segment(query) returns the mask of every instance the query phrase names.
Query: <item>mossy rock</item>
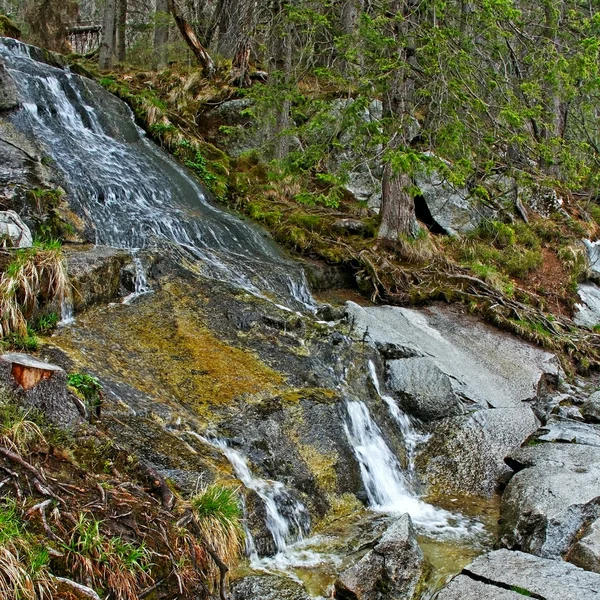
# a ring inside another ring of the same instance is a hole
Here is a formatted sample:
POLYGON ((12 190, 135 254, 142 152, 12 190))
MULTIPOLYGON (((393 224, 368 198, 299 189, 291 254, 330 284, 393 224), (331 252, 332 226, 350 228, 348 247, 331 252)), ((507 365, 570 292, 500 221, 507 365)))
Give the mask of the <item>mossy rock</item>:
POLYGON ((17 39, 21 39, 22 33, 20 29, 15 22, 5 15, 0 15, 0 35, 17 39))

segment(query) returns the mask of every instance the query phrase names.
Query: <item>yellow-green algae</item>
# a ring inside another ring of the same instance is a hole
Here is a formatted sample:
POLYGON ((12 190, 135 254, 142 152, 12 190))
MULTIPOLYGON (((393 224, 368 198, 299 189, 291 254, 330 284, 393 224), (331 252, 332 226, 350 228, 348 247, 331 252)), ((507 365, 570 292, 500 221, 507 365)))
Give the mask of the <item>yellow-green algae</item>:
POLYGON ((162 400, 172 399, 201 413, 210 406, 225 405, 240 397, 276 392, 284 385, 284 378, 259 360, 255 354, 232 346, 219 339, 204 323, 200 299, 186 297, 186 292, 179 283, 169 282, 154 294, 141 298, 133 305, 116 305, 96 308, 79 317, 76 325, 68 331, 59 332, 53 341, 93 372, 119 378, 151 396, 160 396, 162 400))

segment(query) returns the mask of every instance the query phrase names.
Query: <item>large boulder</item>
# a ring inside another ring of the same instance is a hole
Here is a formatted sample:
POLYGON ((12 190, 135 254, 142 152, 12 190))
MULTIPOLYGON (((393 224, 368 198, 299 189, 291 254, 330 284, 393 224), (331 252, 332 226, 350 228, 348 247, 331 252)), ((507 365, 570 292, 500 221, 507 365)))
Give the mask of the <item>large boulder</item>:
POLYGON ((412 599, 420 589, 427 569, 423 554, 417 542, 414 528, 409 515, 405 514, 389 527, 374 548, 361 558, 361 560, 340 574, 335 583, 335 597, 342 600, 379 600, 383 597, 393 600, 412 599))
POLYGON ((48 420, 58 426, 68 428, 80 421, 79 411, 67 392, 65 371, 58 366, 41 361, 29 355, 16 353, 8 353, 0 356, 0 382, 14 391, 20 403, 29 408, 33 408, 42 412, 48 420))
POLYGON ((600 598, 600 575, 588 572, 562 561, 544 559, 520 552, 512 552, 504 549, 495 551, 479 557, 469 565, 443 589, 436 595, 436 600, 522 600, 525 596, 544 600, 592 600, 600 598))
POLYGON ((577 540, 580 531, 600 516, 600 448, 589 445, 544 443, 540 445, 522 448, 510 454, 506 461, 516 472, 506 488, 502 499, 500 525, 501 544, 506 547, 526 551, 545 558, 559 558, 565 555, 577 540))
MULTIPOLYGON (((537 399, 541 387, 550 380, 556 382, 561 371, 555 356, 489 326, 469 315, 459 308, 435 305, 425 310, 416 310, 390 306, 376 307, 362 307, 350 301, 346 305, 347 317, 355 333, 388 357, 411 363, 414 357, 427 357, 427 362, 415 363, 427 366, 431 373, 434 364, 439 375, 429 377, 436 380, 437 396, 429 392, 426 411, 430 414, 443 414, 443 408, 433 410, 437 402, 441 407, 450 405, 452 413, 456 414, 458 401, 465 408, 495 408, 520 406, 522 401, 537 399), (447 378, 442 382, 440 373, 447 378)), ((400 398, 417 395, 423 391, 414 376, 406 380, 395 375, 401 364, 393 362, 387 386, 400 398)), ((410 366, 404 369, 404 373, 410 371, 410 366)))
POLYGON ((511 408, 479 410, 469 415, 447 419, 438 423, 430 430, 432 434, 417 460, 419 472, 425 479, 436 493, 451 494, 466 493, 478 496, 492 496, 500 485, 512 472, 504 461, 505 456, 518 447, 538 428, 538 422, 529 406, 523 405, 511 408))
POLYGON ((557 415, 551 415, 546 424, 540 429, 536 435, 537 441, 548 442, 573 443, 600 447, 600 426, 580 422, 571 418, 567 418, 557 415))
POLYGON ((31 232, 29 228, 21 219, 15 211, 9 210, 7 211, 0 211, 0 246, 6 246, 19 248, 26 247, 30 247, 34 244, 31 232))

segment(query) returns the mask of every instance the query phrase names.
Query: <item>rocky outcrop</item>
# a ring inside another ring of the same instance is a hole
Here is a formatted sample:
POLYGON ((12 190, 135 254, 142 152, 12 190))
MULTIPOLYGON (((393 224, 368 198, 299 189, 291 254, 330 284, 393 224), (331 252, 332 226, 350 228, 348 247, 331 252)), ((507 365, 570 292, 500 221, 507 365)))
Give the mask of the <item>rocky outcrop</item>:
POLYGON ((529 406, 524 405, 511 408, 480 410, 465 416, 447 419, 433 426, 430 437, 417 460, 419 471, 437 494, 450 494, 467 493, 478 496, 492 496, 513 471, 504 463, 504 457, 510 452, 521 445, 538 427, 538 422, 529 406))
POLYGON ((574 321, 577 325, 587 327, 592 327, 600 323, 600 288, 596 285, 592 283, 580 283, 577 292, 581 301, 575 305, 576 313, 575 311, 574 321))
POLYGON ((600 575, 588 572, 562 561, 547 560, 520 552, 513 552, 506 550, 498 550, 480 557, 468 566, 444 588, 436 595, 436 600, 521 600, 525 597, 531 597, 540 600, 592 600, 600 598, 600 575))
POLYGON ((310 600, 310 596, 306 592, 302 586, 289 578, 281 576, 271 575, 245 577, 233 582, 231 586, 231 600, 310 600))
POLYGON ((81 419, 75 404, 70 398, 66 388, 66 372, 58 366, 41 361, 29 355, 13 353, 0 355, 0 382, 12 389, 21 403, 26 407, 36 409, 42 412, 49 421, 61 427, 70 427, 74 425, 81 419))
POLYGON ((416 535, 409 515, 405 514, 392 524, 373 548, 358 562, 340 574, 335 583, 335 597, 340 600, 378 600, 383 597, 395 600, 413 599, 423 582, 424 575, 427 569, 423 554, 416 540, 416 535))
POLYGON ((0 211, 0 246, 5 246, 18 248, 29 247, 33 244, 32 234, 29 228, 21 219, 15 211, 10 210, 8 211, 0 211))
POLYGON ((500 525, 501 544, 506 547, 526 551, 545 558, 559 558, 566 555, 577 541, 580 530, 600 517, 600 448, 588 445, 543 443, 539 445, 520 449, 510 454, 506 461, 517 472, 508 484, 502 499, 500 525))
POLYGON ((536 438, 538 441, 549 442, 574 443, 593 446, 600 447, 600 426, 583 423, 579 421, 557 415, 551 415, 547 423, 537 431, 536 438))

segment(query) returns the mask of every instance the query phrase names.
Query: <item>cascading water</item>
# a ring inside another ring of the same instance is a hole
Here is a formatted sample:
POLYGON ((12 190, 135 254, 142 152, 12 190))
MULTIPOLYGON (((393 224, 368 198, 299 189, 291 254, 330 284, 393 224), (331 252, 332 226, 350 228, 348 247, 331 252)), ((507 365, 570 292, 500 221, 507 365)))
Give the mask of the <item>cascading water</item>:
MULTIPOLYGON (((193 432, 187 432, 187 434, 220 449, 232 466, 237 478, 243 483, 245 487, 256 492, 263 502, 266 514, 266 525, 273 538, 277 553, 284 552, 289 544, 300 542, 310 529, 310 516, 308 511, 302 503, 292 497, 281 482, 263 479, 253 474, 250 469, 246 458, 239 452, 228 445, 224 440, 216 439, 207 439, 193 432)), ((250 552, 255 554, 250 558, 257 559, 254 543, 250 541, 250 552)), ((251 539, 251 535, 249 531, 247 533, 251 539)))
POLYGON ((366 405, 359 401, 347 401, 348 421, 345 426, 346 434, 359 463, 363 480, 371 508, 378 511, 392 514, 409 513, 414 523, 420 530, 438 535, 462 536, 473 530, 481 532, 481 525, 468 522, 460 515, 455 515, 445 510, 437 508, 419 499, 413 491, 403 474, 400 464, 384 440, 381 430, 373 420, 366 405))
POLYGON ((188 257, 200 262, 206 276, 230 282, 256 295, 274 296, 290 306, 304 308, 314 306, 302 270, 298 265, 284 259, 262 233, 238 219, 210 205, 203 190, 191 175, 147 139, 133 121, 133 115, 126 105, 90 80, 33 59, 35 49, 8 38, 0 38, 0 55, 18 87, 23 109, 10 116, 16 127, 44 144, 44 149, 63 176, 70 204, 93 230, 96 243, 123 248, 145 248, 173 242, 187 252, 188 257))
POLYGON ((418 445, 426 442, 429 437, 416 431, 408 415, 399 408, 394 398, 388 395, 382 394, 375 366, 372 360, 368 364, 370 374, 377 393, 386 404, 392 417, 398 426, 403 438, 406 449, 407 457, 407 468, 410 476, 414 475, 415 465, 415 456, 418 445))

